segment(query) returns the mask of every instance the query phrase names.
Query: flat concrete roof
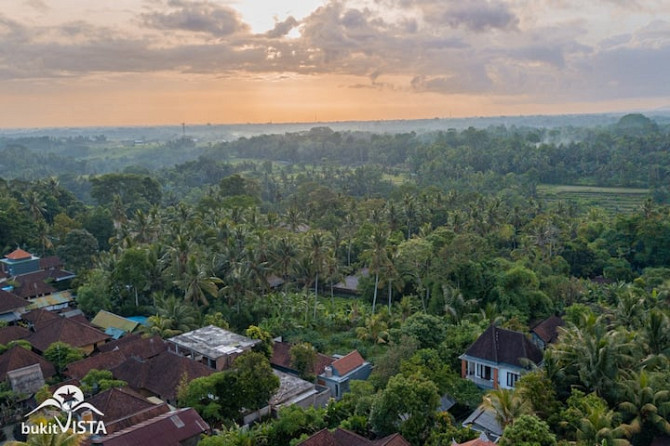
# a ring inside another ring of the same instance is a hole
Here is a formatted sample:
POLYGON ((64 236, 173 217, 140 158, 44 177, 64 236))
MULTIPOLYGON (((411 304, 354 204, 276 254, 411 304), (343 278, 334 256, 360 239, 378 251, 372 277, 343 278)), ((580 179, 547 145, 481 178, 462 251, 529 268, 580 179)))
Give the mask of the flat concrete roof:
POLYGON ((214 360, 224 356, 249 350, 255 345, 261 342, 215 326, 210 325, 205 327, 170 338, 168 341, 185 350, 190 350, 214 360))

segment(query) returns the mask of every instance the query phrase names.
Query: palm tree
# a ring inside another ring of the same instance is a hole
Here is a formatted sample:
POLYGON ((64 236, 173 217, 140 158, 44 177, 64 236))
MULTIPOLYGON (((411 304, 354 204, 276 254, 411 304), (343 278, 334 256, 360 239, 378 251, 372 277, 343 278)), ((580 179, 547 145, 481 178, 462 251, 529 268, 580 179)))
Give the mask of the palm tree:
POLYGON ((604 444, 615 446, 629 446, 630 442, 625 439, 625 433, 621 426, 614 428, 616 414, 605 405, 590 405, 586 406, 587 412, 578 422, 578 426, 576 430, 577 446, 590 446, 604 444))
POLYGON ((452 320, 454 324, 459 325, 467 314, 476 307, 478 303, 478 299, 466 299, 460 291, 447 285, 443 285, 443 291, 445 302, 444 308, 445 312, 452 320))
POLYGON ((626 421, 622 426, 628 438, 641 433, 670 433, 670 416, 666 410, 670 403, 670 390, 657 390, 652 382, 651 378, 644 369, 636 373, 631 373, 629 378, 621 384, 621 392, 624 400, 619 404, 619 408, 623 414, 626 421))
POLYGON ((47 212, 46 208, 46 204, 40 195, 34 190, 30 190, 25 193, 24 198, 25 202, 25 206, 29 212, 32 216, 35 222, 42 220, 47 212))
POLYGON ((373 315, 374 314, 377 300, 380 273, 384 271, 390 262, 386 248, 388 236, 387 232, 382 230, 379 226, 376 226, 373 231, 370 247, 363 253, 363 257, 367 259, 369 263, 370 272, 375 274, 375 283, 372 310, 373 315))
POLYGON ((314 305, 313 318, 316 319, 318 299, 318 288, 319 274, 323 271, 327 257, 326 236, 320 232, 313 232, 309 240, 309 259, 311 263, 311 269, 315 276, 314 285, 314 294, 315 298, 314 305))
POLYGON ((166 327, 169 323, 169 328, 180 333, 190 331, 198 326, 198 311, 190 304, 178 299, 175 295, 166 295, 163 293, 154 293, 154 298, 156 311, 156 315, 162 319, 166 327))
POLYGON ((220 279, 209 274, 203 265, 197 263, 194 256, 190 256, 187 263, 185 272, 182 278, 174 281, 174 284, 184 291, 184 300, 187 302, 199 302, 206 306, 210 305, 207 296, 216 297, 218 294, 218 285, 223 283, 220 279))
POLYGON ((522 415, 531 413, 531 406, 529 401, 520 397, 515 391, 504 389, 498 389, 491 391, 484 396, 483 402, 483 406, 494 411, 496 419, 503 429, 509 425, 513 424, 515 419, 522 415))
POLYGON ((663 354, 669 357, 670 351, 670 321, 667 315, 657 309, 653 309, 647 313, 647 321, 643 325, 642 332, 647 350, 650 354, 657 355, 663 354))

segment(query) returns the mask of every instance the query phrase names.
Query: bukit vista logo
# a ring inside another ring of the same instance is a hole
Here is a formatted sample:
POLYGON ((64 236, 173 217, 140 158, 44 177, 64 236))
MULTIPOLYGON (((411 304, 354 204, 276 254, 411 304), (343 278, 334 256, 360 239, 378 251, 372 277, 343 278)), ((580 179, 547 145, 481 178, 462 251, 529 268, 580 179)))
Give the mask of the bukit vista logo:
POLYGON ((57 424, 39 425, 31 425, 26 423, 22 423, 22 433, 26 434, 33 433, 46 434, 65 433, 72 429, 73 433, 84 434, 101 434, 106 435, 106 431, 103 421, 87 420, 73 420, 73 415, 83 410, 88 410, 101 416, 105 415, 89 403, 85 402, 83 393, 78 387, 71 385, 66 385, 57 389, 54 393, 52 397, 47 399, 35 409, 25 416, 28 417, 40 410, 49 407, 57 408, 68 415, 64 425, 56 415, 54 418, 57 424))

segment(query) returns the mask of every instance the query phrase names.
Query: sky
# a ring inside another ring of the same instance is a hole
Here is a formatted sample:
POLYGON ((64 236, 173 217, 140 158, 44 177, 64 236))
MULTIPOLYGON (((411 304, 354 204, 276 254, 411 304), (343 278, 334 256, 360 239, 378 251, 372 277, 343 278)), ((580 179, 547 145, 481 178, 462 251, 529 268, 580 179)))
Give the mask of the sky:
POLYGON ((2 0, 0 11, 0 128, 51 127, 269 122, 312 122, 615 112, 663 109, 670 107, 670 0, 406 0, 2 0))

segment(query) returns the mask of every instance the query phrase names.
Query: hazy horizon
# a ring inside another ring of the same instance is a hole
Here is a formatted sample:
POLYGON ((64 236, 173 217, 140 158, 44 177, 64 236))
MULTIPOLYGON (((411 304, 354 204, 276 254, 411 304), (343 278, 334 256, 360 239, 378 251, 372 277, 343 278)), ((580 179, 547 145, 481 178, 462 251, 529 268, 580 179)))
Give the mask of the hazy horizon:
POLYGON ((8 0, 0 14, 0 128, 42 128, 176 125, 180 123, 229 125, 280 123, 312 123, 521 116, 623 113, 667 108, 670 103, 670 85, 665 77, 670 70, 670 4, 661 0, 595 0, 587 4, 573 0, 469 0, 161 0, 118 0, 113 3, 81 0, 8 0))

